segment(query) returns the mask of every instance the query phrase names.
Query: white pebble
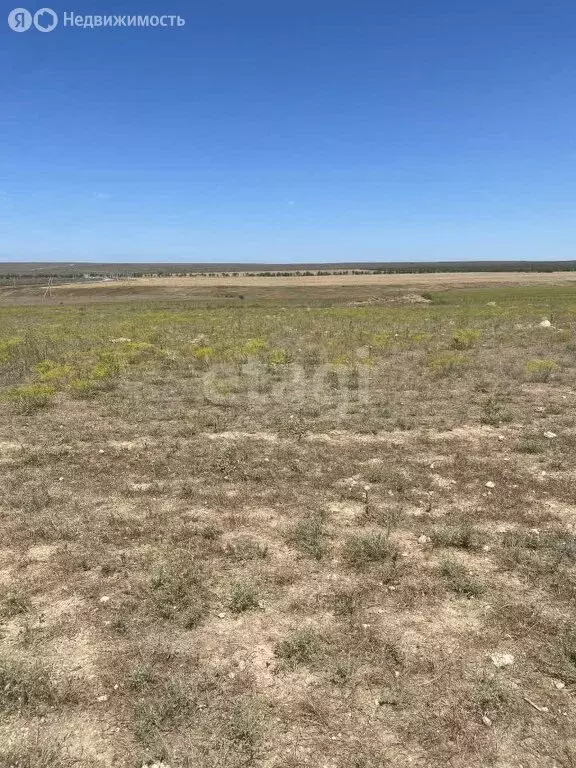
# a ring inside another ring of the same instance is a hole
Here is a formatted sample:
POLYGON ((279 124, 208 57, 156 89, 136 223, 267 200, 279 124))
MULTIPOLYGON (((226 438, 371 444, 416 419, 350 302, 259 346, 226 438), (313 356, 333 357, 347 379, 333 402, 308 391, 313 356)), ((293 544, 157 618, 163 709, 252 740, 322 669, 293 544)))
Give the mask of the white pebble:
POLYGON ((501 668, 513 665, 515 661, 515 657, 511 654, 507 653, 502 653, 500 654, 494 654, 490 656, 492 662, 497 668, 501 668))

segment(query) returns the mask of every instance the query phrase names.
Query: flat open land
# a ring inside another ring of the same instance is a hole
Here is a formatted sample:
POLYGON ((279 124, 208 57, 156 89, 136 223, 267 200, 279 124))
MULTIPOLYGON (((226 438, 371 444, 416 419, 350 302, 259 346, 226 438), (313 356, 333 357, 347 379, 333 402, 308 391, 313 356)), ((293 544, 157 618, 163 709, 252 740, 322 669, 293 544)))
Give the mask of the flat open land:
MULTIPOLYGON (((352 287, 362 285, 385 286, 423 286, 428 287, 443 286, 494 285, 549 284, 576 283, 576 274, 572 272, 554 272, 546 273, 512 272, 507 273, 495 272, 444 272, 446 273, 410 274, 370 274, 291 276, 255 276, 239 273, 237 277, 223 275, 215 277, 208 276, 149 278, 138 278, 128 281, 119 281, 115 284, 121 287, 129 286, 139 288, 147 288, 163 285, 169 288, 180 288, 204 286, 259 286, 264 287, 289 286, 341 286, 352 287)), ((96 287, 89 284, 84 288, 96 287)))
POLYGON ((477 287, 564 286, 576 286, 576 272, 572 271, 542 272, 447 272, 412 274, 341 274, 286 276, 238 274, 223 273, 216 276, 139 277, 130 279, 72 282, 51 286, 44 282, 0 286, 0 305, 42 304, 58 302, 73 303, 148 300, 190 300, 194 301, 239 300, 283 301, 300 303, 378 301, 416 290, 422 291, 477 287))
POLYGON ((576 391, 576 288, 572 274, 472 274, 295 278, 167 278, 57 286, 46 299, 37 286, 0 289, 0 766, 17 768, 161 768, 576 768, 576 391))

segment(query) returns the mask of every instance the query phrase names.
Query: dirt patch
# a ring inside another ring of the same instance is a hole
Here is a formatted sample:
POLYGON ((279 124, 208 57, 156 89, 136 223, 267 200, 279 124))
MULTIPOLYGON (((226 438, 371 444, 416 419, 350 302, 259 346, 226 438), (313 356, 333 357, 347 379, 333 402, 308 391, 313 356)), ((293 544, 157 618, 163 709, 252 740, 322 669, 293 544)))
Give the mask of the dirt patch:
POLYGON ((31 342, 18 351, 8 372, 24 390, 22 403, 0 400, 3 421, 0 576, 0 764, 52 768, 159 765, 175 768, 294 768, 298 766, 436 768, 570 767, 575 703, 576 508, 574 502, 573 340, 537 325, 545 315, 559 328, 569 327, 574 308, 568 276, 464 275, 298 278, 195 278, 54 289, 55 301, 77 301, 83 308, 25 307, 3 311, 0 327, 8 340, 26 326, 31 342), (236 380, 216 403, 204 397, 203 377, 230 363, 236 372, 254 355, 259 362, 257 384, 236 380), (333 374, 321 399, 286 386, 277 394, 292 361, 311 377, 319 366, 333 374), (55 365, 56 397, 36 402, 42 355, 55 365), (457 280, 501 292, 455 294, 457 280), (427 303, 409 298, 443 286, 451 290, 427 303), (368 397, 358 374, 358 349, 363 350, 368 397), (146 293, 171 300, 124 303, 146 293), (515 659, 501 668, 493 663, 495 653, 515 659), (504 291, 516 281, 538 286, 504 291), (567 289, 547 291, 557 278, 567 289), (342 380, 346 385, 346 408, 341 408, 342 380))

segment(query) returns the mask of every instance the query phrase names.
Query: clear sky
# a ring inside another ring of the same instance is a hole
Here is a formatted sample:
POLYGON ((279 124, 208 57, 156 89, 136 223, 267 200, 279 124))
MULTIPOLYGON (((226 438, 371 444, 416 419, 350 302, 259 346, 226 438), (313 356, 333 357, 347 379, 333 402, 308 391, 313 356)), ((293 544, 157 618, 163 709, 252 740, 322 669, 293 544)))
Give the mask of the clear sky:
POLYGON ((318 261, 558 258, 576 258, 576 3, 572 0, 421 0, 290 0, 211 0, 207 2, 72 0, 64 5, 49 0, 61 23, 52 33, 10 31, 6 19, 14 4, 7 5, 0 29, 0 260, 153 260, 303 262, 318 261), (180 14, 188 23, 175 29, 70 29, 62 26, 62 16, 71 10, 78 14, 180 14))

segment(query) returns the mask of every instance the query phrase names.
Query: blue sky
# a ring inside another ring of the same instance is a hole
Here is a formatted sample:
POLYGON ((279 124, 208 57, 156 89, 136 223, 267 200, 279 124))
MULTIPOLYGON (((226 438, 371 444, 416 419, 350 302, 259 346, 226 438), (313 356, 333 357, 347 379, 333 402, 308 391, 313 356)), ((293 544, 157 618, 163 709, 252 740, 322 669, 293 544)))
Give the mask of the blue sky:
POLYGON ((425 0, 363 0, 221 1, 199 4, 163 1, 58 3, 53 10, 81 14, 180 14, 188 23, 175 29, 56 29, 50 33, 10 31, 5 18, 0 29, 0 260, 153 260, 301 262, 317 261, 560 258, 576 258, 576 4, 572 2, 425 0))

